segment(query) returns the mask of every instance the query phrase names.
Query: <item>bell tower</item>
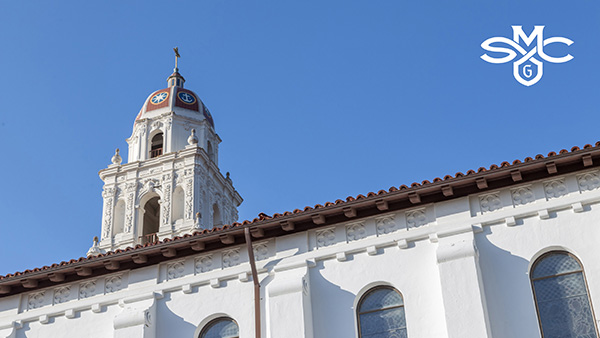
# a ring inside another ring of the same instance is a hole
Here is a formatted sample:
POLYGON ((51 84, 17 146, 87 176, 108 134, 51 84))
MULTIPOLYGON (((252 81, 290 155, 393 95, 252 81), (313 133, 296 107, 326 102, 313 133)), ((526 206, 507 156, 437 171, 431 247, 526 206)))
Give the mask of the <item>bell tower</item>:
POLYGON ((167 79, 168 87, 154 92, 148 96, 135 120, 132 133, 128 140, 128 162, 123 164, 118 148, 109 167, 98 172, 104 183, 103 192, 103 209, 101 239, 95 246, 97 251, 119 249, 182 235, 197 229, 209 229, 236 222, 238 217, 237 208, 243 200, 233 186, 229 173, 223 177, 218 166, 218 146, 221 140, 216 133, 213 119, 208 109, 194 92, 184 88, 185 79, 180 74, 177 65, 180 55, 176 48, 176 65, 174 71, 167 79))

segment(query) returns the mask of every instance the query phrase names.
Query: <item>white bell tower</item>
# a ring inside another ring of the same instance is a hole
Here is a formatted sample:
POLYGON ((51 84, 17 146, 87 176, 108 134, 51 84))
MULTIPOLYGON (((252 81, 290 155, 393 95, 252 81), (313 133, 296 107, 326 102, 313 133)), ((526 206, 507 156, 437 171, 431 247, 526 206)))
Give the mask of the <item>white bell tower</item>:
POLYGON ((237 207, 244 201, 233 186, 228 172, 226 177, 221 174, 218 167, 218 146, 221 141, 214 128, 214 123, 209 111, 195 93, 183 87, 185 80, 178 72, 177 63, 179 54, 176 48, 176 66, 173 73, 167 78, 168 87, 154 92, 146 100, 135 120, 132 135, 127 140, 129 146, 128 163, 123 164, 118 149, 112 159, 112 164, 98 173, 104 182, 101 240, 96 246, 98 252, 119 249, 182 235, 197 229, 209 229, 238 221, 237 207))

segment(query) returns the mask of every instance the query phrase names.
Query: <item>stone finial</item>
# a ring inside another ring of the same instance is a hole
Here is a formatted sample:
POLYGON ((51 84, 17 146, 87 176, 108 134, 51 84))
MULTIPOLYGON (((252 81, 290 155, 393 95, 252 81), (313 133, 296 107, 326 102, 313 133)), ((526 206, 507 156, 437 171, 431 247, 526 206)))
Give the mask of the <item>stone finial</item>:
POLYGON ((99 255, 103 254, 103 252, 100 248, 98 244, 98 242, 99 240, 97 236, 94 236, 93 240, 93 244, 90 248, 87 253, 87 257, 95 257, 99 255))
POLYGON ((195 133, 196 132, 195 129, 191 129, 191 133, 187 141, 189 145, 197 145, 198 143, 198 139, 195 133))
POLYGON ((119 156, 119 151, 118 147, 115 151, 115 155, 111 158, 111 162, 116 165, 121 165, 122 161, 122 159, 120 155, 119 156))
POLYGON ((230 177, 230 172, 226 172, 226 180, 230 183, 232 183, 232 179, 230 177))

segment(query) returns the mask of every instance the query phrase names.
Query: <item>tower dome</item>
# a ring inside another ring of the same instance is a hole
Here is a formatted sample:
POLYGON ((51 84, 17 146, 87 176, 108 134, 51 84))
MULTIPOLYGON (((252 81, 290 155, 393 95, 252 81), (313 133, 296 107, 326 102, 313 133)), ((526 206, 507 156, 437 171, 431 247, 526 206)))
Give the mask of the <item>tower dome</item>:
POLYGON ((168 77, 167 82, 169 87, 155 91, 147 97, 136 119, 135 123, 142 119, 153 118, 172 112, 178 115, 195 119, 205 119, 214 129, 214 121, 208 109, 200 99, 197 94, 190 90, 182 88, 185 80, 179 73, 176 67, 174 73, 168 77))
POLYGON ((179 55, 176 50, 176 64, 173 72, 167 79, 167 87, 153 92, 146 99, 135 119, 132 135, 128 140, 129 145, 128 162, 141 161, 182 150, 188 145, 187 141, 192 129, 197 130, 198 146, 204 149, 212 161, 218 165, 218 145, 221 141, 214 128, 214 121, 208 109, 196 93, 184 87, 185 80, 179 72, 177 65, 179 55))

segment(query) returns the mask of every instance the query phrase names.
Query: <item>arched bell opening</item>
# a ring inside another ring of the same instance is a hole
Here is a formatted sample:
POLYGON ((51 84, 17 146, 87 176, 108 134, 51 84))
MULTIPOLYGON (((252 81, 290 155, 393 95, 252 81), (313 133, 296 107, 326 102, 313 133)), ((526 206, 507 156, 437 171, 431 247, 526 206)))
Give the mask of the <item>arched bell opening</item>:
POLYGON ((152 137, 151 142, 150 158, 153 158, 159 156, 163 154, 163 146, 164 142, 163 137, 163 133, 158 133, 152 137))
POLYGON ((141 241, 141 244, 151 243, 158 240, 158 234, 160 222, 160 206, 159 202, 160 198, 158 196, 150 198, 144 205, 143 214, 142 233, 140 237, 141 241))

